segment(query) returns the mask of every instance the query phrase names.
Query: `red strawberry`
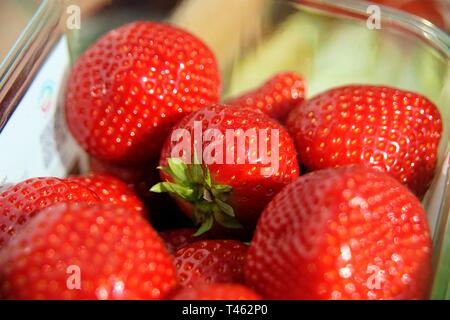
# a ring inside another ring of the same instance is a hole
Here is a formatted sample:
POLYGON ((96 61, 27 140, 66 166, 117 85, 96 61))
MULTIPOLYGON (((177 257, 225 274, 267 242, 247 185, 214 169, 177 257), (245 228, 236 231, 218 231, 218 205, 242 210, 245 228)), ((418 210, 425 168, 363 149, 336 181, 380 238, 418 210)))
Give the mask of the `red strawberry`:
POLYGON ((212 284, 210 285, 202 285, 191 288, 186 288, 182 290, 173 297, 173 300, 259 300, 262 298, 254 292, 248 288, 242 285, 238 284, 212 284))
POLYGON ((230 282, 243 282, 244 277, 243 268, 248 246, 238 241, 232 240, 205 240, 189 244, 179 249, 174 253, 175 263, 178 273, 179 284, 183 287, 191 287, 198 283, 209 284, 215 282, 219 282, 223 283, 230 282))
POLYGON ((305 93, 305 82, 303 78, 293 72, 284 72, 275 75, 266 82, 260 87, 248 92, 229 101, 227 103, 235 106, 248 107, 261 110, 271 117, 283 121, 289 112, 296 106, 300 104, 304 101, 305 93))
POLYGON ((99 202, 98 196, 88 188, 75 182, 49 177, 47 178, 32 178, 19 183, 3 190, 0 194, 0 248, 5 245, 14 234, 32 217, 42 210, 56 203, 65 202, 99 202))
POLYGON ((218 101, 220 89, 219 71, 213 53, 199 39, 183 30, 166 24, 140 21, 131 23, 111 31, 102 37, 81 56, 74 66, 68 80, 65 109, 68 125, 75 138, 88 153, 100 159, 122 164, 144 164, 148 159, 157 159, 164 139, 172 126, 185 115, 201 107, 218 101))
POLYGON ((163 149, 160 162, 162 180, 167 181, 154 186, 151 190, 157 192, 170 192, 176 195, 182 208, 197 224, 201 225, 198 234, 208 231, 216 221, 221 226, 232 228, 245 227, 244 231, 248 236, 252 231, 260 214, 265 206, 280 189, 298 177, 299 171, 294 144, 285 129, 275 121, 262 113, 246 108, 217 105, 204 108, 185 118, 174 128, 163 149), (202 164, 189 164, 196 154, 200 154, 203 149, 202 156, 197 156, 197 160, 202 159, 202 164), (197 138, 200 129, 204 132, 203 138, 197 138), (214 140, 214 146, 210 143, 210 139, 214 140), (210 137, 210 133, 218 135, 210 137), (268 150, 267 155, 263 150, 268 150))
POLYGON ((199 236, 193 236, 196 230, 192 228, 179 228, 181 229, 176 229, 163 231, 159 233, 160 237, 162 238, 165 243, 167 248, 170 253, 174 253, 177 250, 193 242, 197 241, 202 240, 203 237, 199 236))
POLYGON ((245 267, 246 282, 266 298, 271 299, 422 299, 427 297, 431 282, 431 255, 432 247, 426 215, 417 198, 395 179, 384 173, 361 166, 346 166, 338 168, 326 169, 306 174, 281 191, 267 207, 262 215, 249 250, 245 267))
POLYGON ((287 127, 294 138, 301 163, 309 169, 313 170, 349 164, 365 164, 386 171, 406 185, 419 196, 423 195, 429 186, 435 169, 438 146, 442 130, 441 118, 438 110, 433 103, 421 95, 383 86, 355 85, 335 88, 318 95, 291 112, 287 121, 287 127))
POLYGON ((25 226, 0 254, 0 297, 4 299, 163 299, 175 285, 176 275, 171 258, 157 234, 142 217, 126 207, 112 204, 58 204, 43 211, 25 226))
POLYGON ((99 198, 101 202, 117 204, 127 207, 131 210, 135 210, 145 216, 145 209, 143 204, 130 187, 124 182, 114 177, 103 174, 90 174, 83 176, 75 176, 69 177, 69 180, 75 182, 92 190, 99 198))

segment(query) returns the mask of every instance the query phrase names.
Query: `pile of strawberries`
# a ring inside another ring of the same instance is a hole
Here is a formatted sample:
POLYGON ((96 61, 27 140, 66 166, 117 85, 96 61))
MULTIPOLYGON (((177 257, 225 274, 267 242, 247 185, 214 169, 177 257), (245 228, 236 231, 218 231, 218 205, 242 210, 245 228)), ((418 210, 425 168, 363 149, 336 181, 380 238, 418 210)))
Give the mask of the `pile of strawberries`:
POLYGON ((0 190, 0 299, 418 299, 427 298, 432 280, 431 256, 432 248, 426 214, 419 202, 433 179, 442 127, 440 114, 432 102, 418 94, 384 86, 356 85, 335 88, 305 100, 306 84, 302 77, 291 72, 279 73, 255 90, 225 102, 220 102, 221 80, 214 54, 200 40, 185 31, 166 24, 147 22, 135 22, 107 33, 88 49, 76 62, 68 79, 65 101, 65 114, 70 131, 91 158, 91 173, 62 179, 51 177, 32 178, 0 190), (176 135, 180 132, 194 135, 198 122, 204 133, 209 128, 223 133, 232 128, 237 140, 242 129, 268 130, 265 140, 269 156, 276 146, 276 165, 267 170, 267 164, 244 137, 244 152, 240 153, 227 144, 210 153, 196 153, 197 149, 206 150, 211 141, 193 139, 184 144, 194 149, 193 155, 179 150, 176 135), (206 156, 215 157, 223 151, 232 163, 208 162, 206 156), (192 220, 187 225, 181 212, 192 220))

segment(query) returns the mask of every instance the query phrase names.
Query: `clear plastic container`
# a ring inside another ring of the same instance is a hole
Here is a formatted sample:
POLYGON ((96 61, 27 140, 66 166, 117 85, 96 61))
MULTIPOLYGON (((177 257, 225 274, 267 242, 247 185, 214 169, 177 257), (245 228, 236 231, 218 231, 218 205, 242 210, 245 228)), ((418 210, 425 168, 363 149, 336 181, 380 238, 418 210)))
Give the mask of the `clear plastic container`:
POLYGON ((444 132, 440 146, 438 167, 434 181, 423 202, 428 214, 430 226, 433 232, 435 277, 431 299, 450 299, 450 149, 449 145, 450 103, 450 37, 427 21, 389 8, 381 7, 381 29, 369 29, 367 22, 373 13, 366 2, 358 1, 305 0, 300 2, 265 0, 239 0, 219 1, 187 0, 177 7, 173 6, 176 1, 133 1, 130 5, 120 1, 101 1, 90 2, 99 5, 92 11, 82 11, 80 28, 67 29, 70 12, 61 1, 42 1, 33 18, 0 68, 0 151, 0 184, 18 181, 31 176, 48 175, 63 176, 83 162, 83 154, 70 137, 60 116, 60 95, 64 88, 64 80, 70 65, 82 51, 103 33, 124 23, 138 19, 165 20, 183 27, 198 35, 215 51, 223 74, 224 97, 231 96, 257 85, 276 72, 284 70, 293 70, 303 74, 309 83, 309 96, 334 86, 351 83, 373 83, 390 85, 422 93, 437 104, 443 117, 444 132))

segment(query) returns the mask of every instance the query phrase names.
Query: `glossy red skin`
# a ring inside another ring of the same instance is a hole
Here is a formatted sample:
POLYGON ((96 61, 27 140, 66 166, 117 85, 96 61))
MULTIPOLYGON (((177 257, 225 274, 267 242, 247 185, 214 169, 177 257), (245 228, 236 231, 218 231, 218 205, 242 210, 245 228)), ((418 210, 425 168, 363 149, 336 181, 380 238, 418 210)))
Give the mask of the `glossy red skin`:
POLYGON ((65 109, 69 128, 80 145, 91 155, 102 160, 125 165, 146 163, 149 159, 157 159, 164 139, 171 127, 185 115, 206 105, 218 102, 220 90, 220 77, 214 54, 198 38, 176 27, 161 23, 136 21, 111 31, 94 43, 75 63, 68 80, 65 109))
MULTIPOLYGON (((279 167, 278 172, 267 178, 261 173, 261 169, 267 167, 267 164, 262 164, 260 157, 256 164, 249 164, 248 158, 244 164, 208 164, 212 179, 214 183, 229 185, 233 188, 229 201, 233 208, 238 221, 246 227, 243 233, 251 234, 258 218, 265 206, 280 189, 294 180, 299 174, 299 170, 295 148, 292 139, 284 128, 274 120, 263 113, 246 108, 223 105, 217 105, 204 108, 185 118, 172 129, 186 129, 194 138, 194 121, 202 121, 204 130, 209 129, 217 129, 225 135, 226 129, 241 129, 245 131, 253 128, 257 131, 261 129, 268 129, 268 148, 270 148, 271 139, 270 130, 274 129, 279 130, 279 167)), ((178 143, 171 140, 170 134, 161 153, 160 166, 167 166, 167 159, 171 157, 172 149, 178 143)), ((179 200, 181 209, 190 217, 192 208, 190 204, 179 200)), ((232 146, 224 142, 223 155, 225 156, 232 146)), ((161 181, 170 180, 170 177, 161 171, 161 181)), ((209 142, 203 141, 203 151, 209 142)), ((247 157, 249 148, 248 143, 245 148, 247 157)), ((216 223, 218 229, 224 229, 216 223)), ((234 162, 236 163, 236 154, 234 154, 234 162)))
POLYGON ((9 244, 8 248, 0 253, 0 298, 5 299, 163 299, 176 284, 176 274, 171 257, 156 232, 144 219, 128 208, 112 204, 58 204, 43 211, 30 222, 9 244), (73 284, 69 277, 76 274, 67 267, 78 266, 80 271, 80 290, 69 289, 67 283, 73 284))
POLYGON ((300 162, 310 170, 314 170, 350 164, 364 164, 387 172, 409 187, 419 197, 423 196, 430 184, 433 177, 437 159, 438 146, 442 131, 442 121, 438 110, 433 103, 421 95, 388 87, 361 85, 353 85, 331 89, 310 99, 290 113, 287 120, 287 127, 296 144, 300 162))
POLYGON ((181 228, 179 229, 167 230, 159 232, 160 237, 162 238, 165 243, 167 248, 170 253, 173 253, 179 249, 189 244, 203 239, 205 236, 193 236, 197 229, 189 228, 181 228))
POLYGON ((245 268, 246 283, 265 298, 273 299, 427 299, 431 281, 431 261, 432 245, 426 215, 417 198, 395 179, 386 174, 361 166, 347 166, 321 170, 306 174, 280 192, 267 207, 261 217, 247 256, 245 268))
POLYGON ((192 288, 186 288, 182 290, 175 295, 172 300, 259 300, 262 298, 250 289, 242 285, 238 284, 223 283, 219 284, 215 283, 210 285, 204 285, 196 286, 192 288))
POLYGON ((178 274, 178 279, 180 287, 191 287, 200 284, 209 284, 217 282, 224 283, 242 283, 244 279, 243 267, 247 252, 248 246, 239 241, 231 240, 202 240, 186 245, 177 250, 174 254, 174 261, 178 274))
POLYGON ((99 201, 99 197, 88 188, 78 183, 57 178, 49 177, 44 177, 40 178, 31 178, 4 189, 0 193, 0 248, 4 246, 9 240, 14 235, 34 216, 44 209, 57 203, 64 202, 89 202, 91 203, 99 201))
POLYGON ((303 102, 305 98, 306 86, 304 79, 299 75, 293 72, 283 72, 275 75, 259 87, 234 98, 226 103, 236 106, 247 107, 261 110, 263 112, 271 117, 281 121, 283 121, 292 109, 303 102))
POLYGON ((115 204, 124 206, 139 213, 143 216, 146 216, 144 205, 131 188, 124 182, 115 177, 104 174, 90 174, 86 175, 69 177, 68 179, 88 188, 94 192, 99 198, 101 202, 115 204))

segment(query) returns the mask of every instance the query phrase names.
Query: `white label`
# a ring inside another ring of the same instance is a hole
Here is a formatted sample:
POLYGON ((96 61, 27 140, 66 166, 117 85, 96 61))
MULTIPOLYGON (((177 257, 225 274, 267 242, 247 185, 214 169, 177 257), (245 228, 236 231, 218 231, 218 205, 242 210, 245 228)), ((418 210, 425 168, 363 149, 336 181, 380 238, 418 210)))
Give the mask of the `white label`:
POLYGON ((62 37, 51 51, 47 58, 40 68, 27 91, 19 103, 0 135, 0 185, 18 182, 31 177, 44 176, 57 176, 62 177, 68 173, 81 153, 79 148, 67 130, 62 110, 62 94, 65 76, 69 68, 70 61, 66 37, 62 37))

